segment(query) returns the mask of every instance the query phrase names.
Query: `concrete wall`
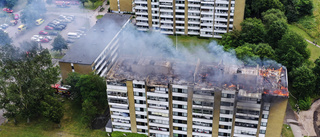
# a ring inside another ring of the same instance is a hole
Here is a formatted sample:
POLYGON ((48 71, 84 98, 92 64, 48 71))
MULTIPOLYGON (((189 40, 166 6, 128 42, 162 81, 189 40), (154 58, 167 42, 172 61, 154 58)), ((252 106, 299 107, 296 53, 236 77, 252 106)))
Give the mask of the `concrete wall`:
POLYGON ((129 103, 130 120, 131 122, 131 132, 133 133, 137 133, 136 117, 135 110, 134 94, 133 91, 133 83, 132 81, 128 81, 126 82, 127 88, 127 92, 129 103))
POLYGON ((235 0, 234 17, 233 29, 240 30, 241 30, 241 28, 240 24, 243 20, 244 19, 245 5, 245 0, 235 0))
POLYGON ((120 6, 120 11, 123 11, 132 12, 132 8, 133 4, 132 6, 132 0, 119 0, 120 6))
MULTIPOLYGON (((62 78, 62 79, 65 83, 65 79, 69 76, 67 75, 72 72, 72 68, 71 63, 59 62, 62 78)), ((73 66, 74 64, 74 72, 76 72, 82 74, 90 74, 88 73, 93 72, 92 69, 91 65, 77 64, 74 63, 73 66)))
POLYGON ((117 0, 109 0, 110 4, 110 9, 113 11, 118 11, 118 4, 117 0))
POLYGON ((212 137, 218 137, 219 127, 220 111, 221 95, 222 95, 221 91, 215 91, 214 94, 214 110, 213 115, 212 130, 212 137))
POLYGON ((271 103, 268 120, 266 132, 266 137, 280 137, 282 129, 284 119, 286 111, 287 104, 288 102, 288 98, 285 98, 275 97, 271 103))

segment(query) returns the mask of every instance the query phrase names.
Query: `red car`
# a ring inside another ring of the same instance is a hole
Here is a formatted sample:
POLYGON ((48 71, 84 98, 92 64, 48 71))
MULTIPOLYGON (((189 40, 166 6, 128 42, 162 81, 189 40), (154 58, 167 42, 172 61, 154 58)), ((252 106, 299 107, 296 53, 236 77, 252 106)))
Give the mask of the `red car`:
POLYGON ((42 43, 48 43, 50 41, 48 39, 44 38, 39 41, 42 43))
POLYGON ((9 8, 3 8, 3 12, 4 11, 8 13, 12 13, 14 11, 9 9, 9 8))
POLYGON ((45 31, 41 31, 40 30, 39 35, 47 35, 49 33, 45 31))
POLYGON ((53 30, 53 27, 47 26, 45 26, 45 30, 53 30))
POLYGON ((14 17, 15 20, 18 20, 19 19, 19 15, 17 14, 15 14, 14 17))

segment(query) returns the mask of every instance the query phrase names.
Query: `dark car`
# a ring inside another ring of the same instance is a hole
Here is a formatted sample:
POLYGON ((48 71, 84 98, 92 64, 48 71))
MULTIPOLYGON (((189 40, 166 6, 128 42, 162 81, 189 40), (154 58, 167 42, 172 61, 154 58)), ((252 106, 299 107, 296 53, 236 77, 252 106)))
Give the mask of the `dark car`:
POLYGON ((49 32, 48 35, 57 36, 58 34, 58 32, 49 32))
POLYGON ((69 39, 67 39, 66 42, 69 43, 74 43, 76 41, 69 39))
POLYGON ((55 28, 54 26, 54 30, 59 30, 60 31, 64 29, 64 28, 60 26, 56 26, 55 28))
POLYGON ((56 25, 52 23, 48 23, 50 24, 47 24, 47 26, 54 27, 52 28, 56 27, 56 25))

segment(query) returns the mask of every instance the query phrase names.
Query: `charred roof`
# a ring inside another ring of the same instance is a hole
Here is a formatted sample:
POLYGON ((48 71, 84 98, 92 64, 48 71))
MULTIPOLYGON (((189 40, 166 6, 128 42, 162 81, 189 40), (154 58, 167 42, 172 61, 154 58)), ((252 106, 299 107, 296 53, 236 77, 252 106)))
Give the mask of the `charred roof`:
POLYGON ((191 85, 198 89, 230 88, 237 90, 244 95, 250 95, 254 93, 269 94, 271 95, 288 96, 286 69, 282 67, 276 69, 272 68, 258 67, 260 66, 252 67, 236 66, 224 65, 221 61, 220 63, 210 62, 201 62, 199 59, 197 63, 191 63, 178 60, 172 60, 148 57, 141 58, 123 57, 117 60, 117 62, 111 69, 107 75, 107 81, 118 81, 133 80, 146 81, 149 86, 165 86, 169 84, 184 85, 191 85))

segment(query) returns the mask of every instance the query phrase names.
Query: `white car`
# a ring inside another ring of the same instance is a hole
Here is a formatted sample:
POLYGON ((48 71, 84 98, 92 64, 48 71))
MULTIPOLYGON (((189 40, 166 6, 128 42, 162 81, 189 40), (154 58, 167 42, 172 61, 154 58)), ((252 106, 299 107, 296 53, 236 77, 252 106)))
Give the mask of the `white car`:
POLYGON ((50 42, 52 39, 52 37, 50 36, 45 36, 44 38, 48 39, 50 42))
POLYGON ((32 41, 40 42, 41 40, 42 38, 43 40, 43 37, 39 35, 35 35, 32 37, 31 38, 32 41))

